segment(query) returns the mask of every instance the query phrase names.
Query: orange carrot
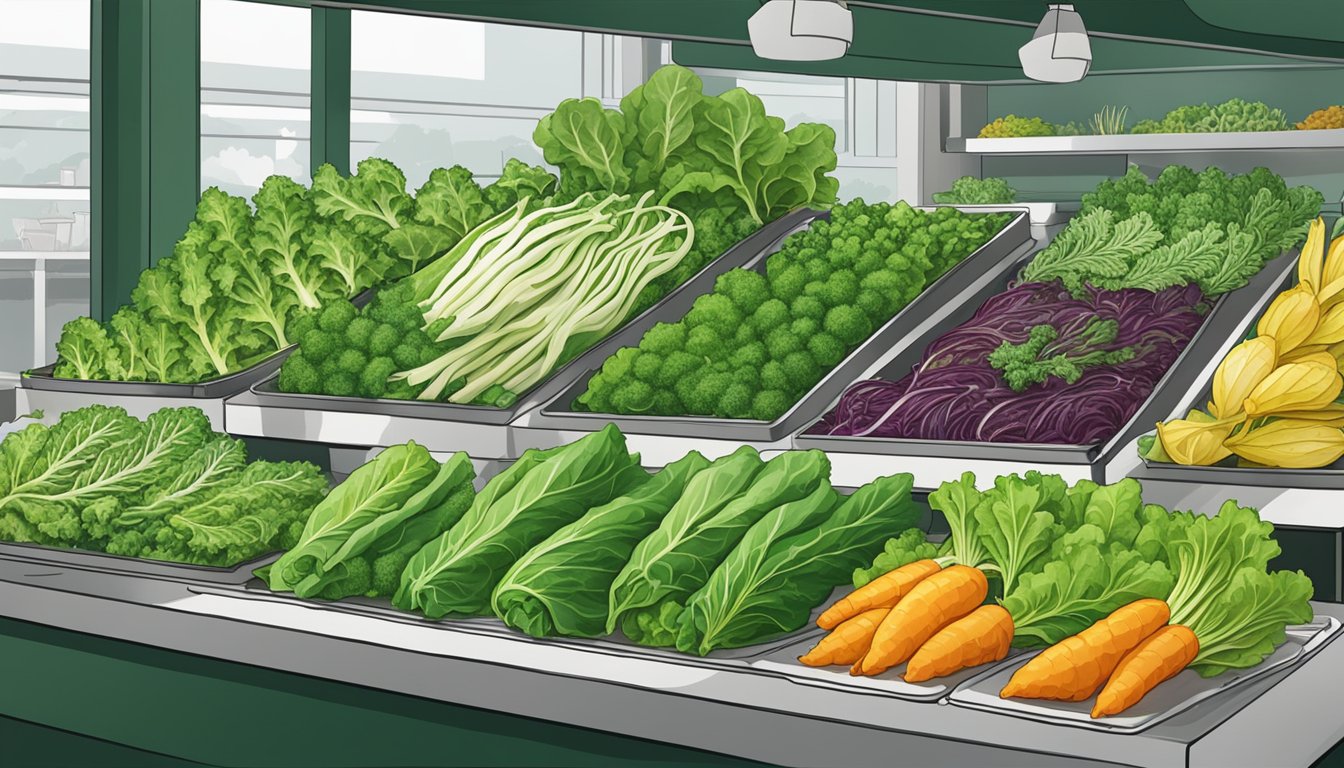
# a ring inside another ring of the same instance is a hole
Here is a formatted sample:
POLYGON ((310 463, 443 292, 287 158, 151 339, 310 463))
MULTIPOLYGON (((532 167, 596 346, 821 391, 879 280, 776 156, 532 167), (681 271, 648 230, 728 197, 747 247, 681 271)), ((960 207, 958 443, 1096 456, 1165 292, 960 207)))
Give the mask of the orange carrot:
POLYGON ((1121 607, 1083 631, 1048 648, 1033 658, 1016 672, 1001 692, 1001 698, 1015 697, 1078 701, 1086 700, 1108 679, 1126 653, 1167 623, 1170 617, 1169 607, 1163 600, 1141 599, 1121 607))
POLYGON ((1014 632, 1014 624, 1009 612, 999 605, 984 605, 963 618, 953 622, 936 634, 919 649, 909 661, 904 677, 907 682, 920 682, 1004 658, 1008 653, 1014 632))
POLYGON ((817 620, 818 626, 824 629, 831 629, 848 619, 864 611, 874 608, 895 606, 914 586, 928 576, 941 570, 941 566, 933 560, 926 559, 910 563, 891 571, 857 589, 828 608, 817 620))
POLYGON ((810 666, 825 666, 835 664, 850 664, 862 658, 867 651, 878 626, 890 610, 889 608, 879 608, 866 611, 840 624, 803 656, 799 658, 800 663, 810 666))
POLYGON ((871 647, 863 658, 860 670, 863 675, 875 675, 909 660, 920 646, 949 624, 967 615, 983 603, 988 591, 988 581, 980 569, 955 564, 922 580, 888 613, 875 633, 871 647))
POLYGON ((1182 625, 1168 625, 1158 630, 1126 655, 1119 664, 1098 696, 1091 713, 1093 718, 1117 714, 1134 705, 1160 683, 1176 675, 1195 659, 1199 651, 1199 642, 1192 630, 1182 625))

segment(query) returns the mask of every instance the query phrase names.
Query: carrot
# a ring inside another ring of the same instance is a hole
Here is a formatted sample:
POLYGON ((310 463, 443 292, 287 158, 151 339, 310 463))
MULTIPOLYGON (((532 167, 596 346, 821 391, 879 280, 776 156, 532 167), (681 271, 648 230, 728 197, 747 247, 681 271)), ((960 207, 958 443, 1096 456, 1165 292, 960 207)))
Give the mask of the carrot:
POLYGON ((1033 658, 1016 672, 1000 693, 1002 698, 1015 697, 1078 701, 1086 700, 1107 680, 1126 653, 1167 623, 1170 617, 1169 607, 1163 600, 1141 599, 1121 607, 1083 631, 1048 648, 1033 658))
POLYGON ((973 611, 983 603, 988 591, 988 580, 979 569, 955 564, 920 581, 885 617, 875 633, 871 647, 863 658, 860 670, 863 675, 875 675, 909 660, 920 646, 949 624, 973 611))
POLYGON ((803 656, 799 658, 800 663, 810 666, 825 666, 835 664, 850 664, 862 658, 867 651, 877 628, 890 609, 885 607, 866 611, 840 624, 803 656))
POLYGON ((1008 653, 1014 632, 1014 624, 1009 612, 999 605, 984 605, 963 618, 953 622, 936 634, 920 648, 909 661, 904 677, 906 682, 920 682, 1004 658, 1008 653))
POLYGON ((928 576, 941 570, 941 566, 933 560, 927 559, 913 562, 884 574, 838 601, 821 614, 816 624, 823 629, 831 629, 846 620, 864 611, 874 608, 895 606, 914 586, 928 576))
POLYGON ((1123 658, 1098 696, 1091 713, 1093 718, 1117 714, 1134 705, 1160 683, 1176 675, 1194 660, 1199 651, 1199 642, 1192 630, 1182 625, 1168 625, 1158 630, 1132 650, 1123 658))

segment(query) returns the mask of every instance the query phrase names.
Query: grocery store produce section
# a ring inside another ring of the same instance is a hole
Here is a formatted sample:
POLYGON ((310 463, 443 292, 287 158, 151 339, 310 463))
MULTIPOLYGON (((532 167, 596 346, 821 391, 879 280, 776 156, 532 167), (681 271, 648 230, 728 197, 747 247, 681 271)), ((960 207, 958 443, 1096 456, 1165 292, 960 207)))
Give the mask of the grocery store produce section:
MULTIPOLYGON (((835 131, 819 123, 786 124, 744 88, 708 96, 697 73, 669 64, 607 108, 594 98, 564 100, 534 128, 546 167, 512 158, 489 185, 461 166, 437 169, 413 192, 394 162, 366 158, 350 175, 323 165, 308 186, 272 175, 250 200, 210 188, 173 251, 141 274, 133 295, 103 323, 85 316, 64 327, 54 364, 26 373, 17 392, 19 417, 0 430, 0 599, 4 616, 176 650, 779 763, 864 765, 902 749, 923 765, 1227 765, 1316 759, 1344 736, 1325 699, 1343 667, 1340 561, 1302 555, 1303 507, 1265 494, 1264 488, 1338 490, 1344 438, 1344 236, 1322 217, 1322 193, 1259 167, 1241 174, 1172 164, 1151 174, 1136 166, 1095 186, 1065 226, 1040 237, 1005 179, 961 177, 928 206, 846 199, 839 187, 835 131), (251 456, 243 438, 292 440, 330 450, 331 465, 251 456)), ((1126 126, 1124 110, 1105 110, 1086 128, 1006 115, 985 126, 981 138, 1292 130, 1283 112, 1233 99, 1126 126)), ((1341 109, 1311 113, 1297 130, 1339 130, 1341 109)))

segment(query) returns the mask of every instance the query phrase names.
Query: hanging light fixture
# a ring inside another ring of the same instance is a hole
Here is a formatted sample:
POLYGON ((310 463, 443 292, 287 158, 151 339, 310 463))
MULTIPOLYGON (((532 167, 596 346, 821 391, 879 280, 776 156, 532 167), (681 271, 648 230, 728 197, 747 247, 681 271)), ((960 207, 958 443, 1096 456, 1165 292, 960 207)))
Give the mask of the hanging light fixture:
POLYGON ((1080 15, 1076 12, 1072 4, 1050 4, 1031 41, 1019 48, 1019 58, 1024 74, 1030 79, 1043 82, 1064 83, 1080 81, 1087 75, 1092 59, 1089 37, 1080 15))
POLYGON ((750 39, 755 55, 767 59, 793 61, 816 61, 840 58, 847 52, 853 37, 853 14, 841 0, 768 0, 748 21, 750 39))

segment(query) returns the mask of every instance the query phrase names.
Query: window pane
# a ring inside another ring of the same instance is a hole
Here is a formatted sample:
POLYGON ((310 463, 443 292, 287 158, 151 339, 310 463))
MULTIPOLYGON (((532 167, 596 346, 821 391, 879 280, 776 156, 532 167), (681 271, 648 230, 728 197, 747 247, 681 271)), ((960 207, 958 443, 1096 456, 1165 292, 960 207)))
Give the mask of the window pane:
POLYGON ((250 196, 268 175, 286 175, 306 184, 310 181, 308 138, 310 122, 310 14, 307 9, 236 0, 201 0, 201 187, 217 186, 231 193, 250 196))
POLYGON ((49 363, 55 357, 54 344, 62 324, 89 311, 89 80, 90 0, 0 0, 0 117, 0 323, 7 331, 0 335, 0 383, 15 380, 17 372, 49 363))
POLYGON ((530 140, 537 120, 563 99, 583 95, 584 35, 578 32, 382 13, 352 11, 352 164, 371 156, 389 159, 404 171, 412 189, 423 183, 432 169, 459 164, 471 169, 482 182, 497 176, 510 156, 539 164, 542 156, 530 140))

